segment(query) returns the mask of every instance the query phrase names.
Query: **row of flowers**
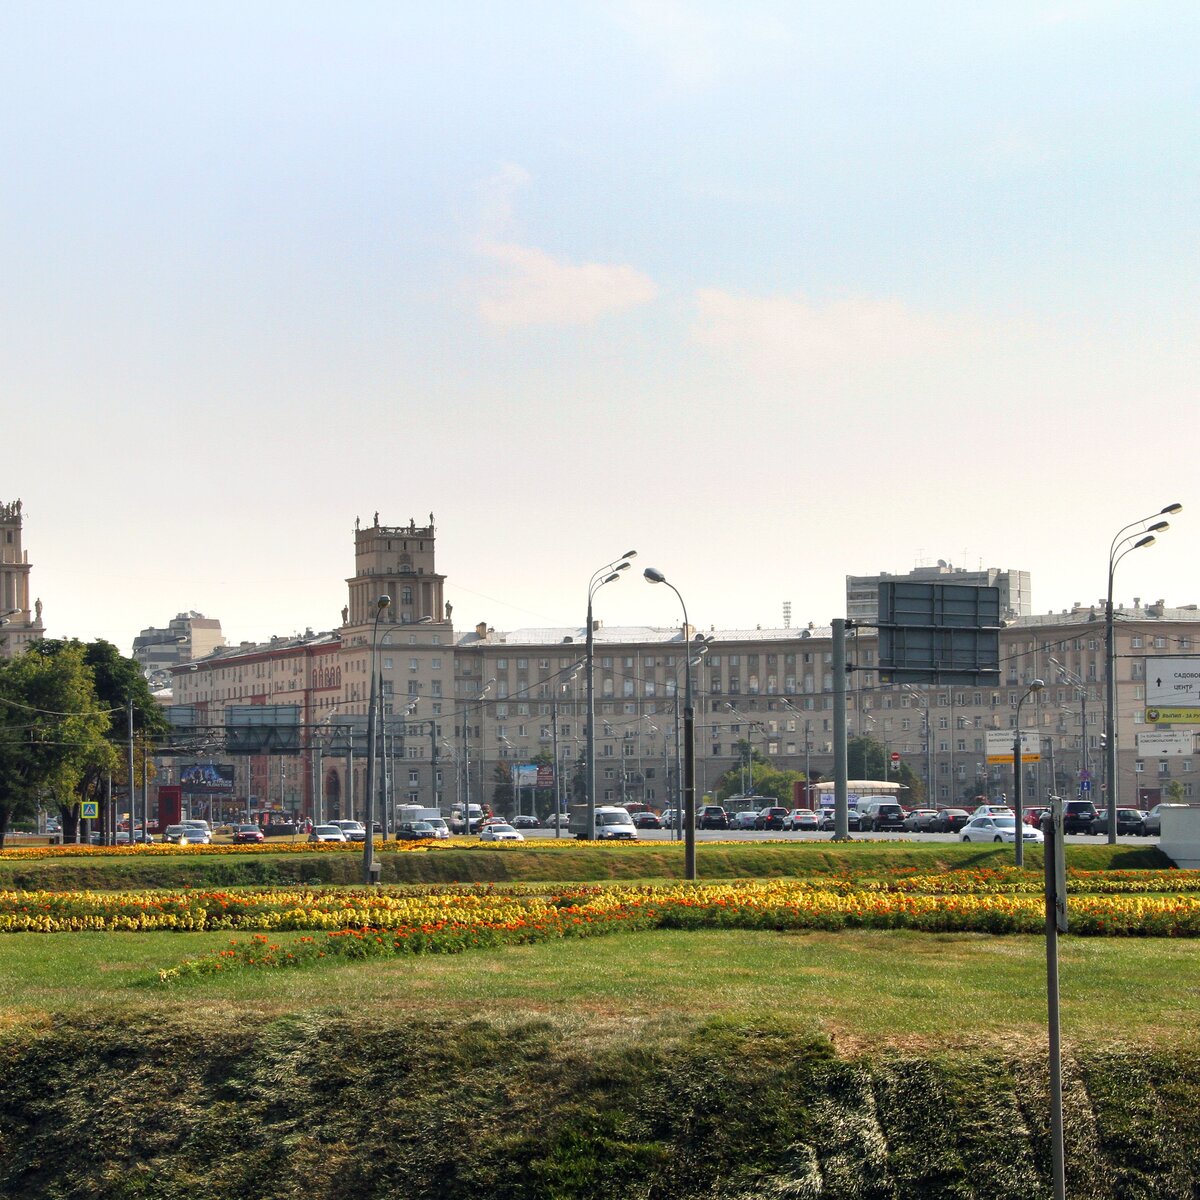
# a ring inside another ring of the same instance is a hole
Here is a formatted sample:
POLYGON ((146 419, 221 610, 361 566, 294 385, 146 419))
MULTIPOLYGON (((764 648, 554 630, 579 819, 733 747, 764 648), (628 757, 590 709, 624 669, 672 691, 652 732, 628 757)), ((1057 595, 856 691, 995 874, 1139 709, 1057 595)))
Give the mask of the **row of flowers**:
MULTIPOLYGON (((774 879, 693 884, 556 886, 532 885, 468 887, 306 888, 105 892, 0 891, 0 932, 43 932, 152 930, 315 931, 357 928, 408 930, 436 923, 462 930, 559 927, 566 912, 592 921, 627 923, 635 914, 663 927, 714 927, 784 929, 864 927, 885 928, 913 927, 931 931, 1030 932, 1040 930, 1045 908, 1042 896, 997 892, 985 894, 932 893, 827 887, 819 880, 774 879)), ((1076 932, 1134 935, 1194 936, 1200 932, 1200 896, 1179 892, 1172 894, 1088 894, 1071 896, 1072 927, 1076 932)))
MULTIPOLYGON (((899 893, 862 892, 846 895, 773 881, 696 887, 586 888, 536 895, 481 891, 398 898, 395 907, 375 906, 376 922, 353 922, 322 935, 280 944, 261 934, 159 972, 163 983, 235 969, 303 966, 324 959, 348 959, 426 953, 456 953, 475 948, 659 928, 790 931, 864 929, 911 929, 929 932, 1035 933, 1044 928, 1044 904, 1039 898, 1022 896, 924 896, 899 893)), ((1071 929, 1079 935, 1200 937, 1200 897, 1087 896, 1071 901, 1071 929)), ((320 913, 312 928, 320 929, 326 913, 320 913)))

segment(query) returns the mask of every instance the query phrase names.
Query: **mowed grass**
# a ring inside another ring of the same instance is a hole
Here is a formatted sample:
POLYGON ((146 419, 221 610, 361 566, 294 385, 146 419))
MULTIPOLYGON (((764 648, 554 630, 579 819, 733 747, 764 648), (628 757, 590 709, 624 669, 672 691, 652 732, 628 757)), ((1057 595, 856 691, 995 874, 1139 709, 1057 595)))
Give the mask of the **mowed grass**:
MULTIPOLYGON (((370 1010, 388 1025, 408 1014, 457 1020, 541 1017, 649 1028, 713 1017, 827 1033, 841 1044, 946 1047, 986 1044, 998 1049, 1045 1036, 1044 942, 1040 938, 921 934, 905 931, 788 934, 735 931, 653 931, 437 956, 323 964, 315 969, 236 972, 163 989, 153 981, 159 969, 228 944, 229 933, 23 934, 0 937, 0 1022, 12 1026, 37 1025, 50 1014, 148 1018, 181 1026, 305 1011, 354 1014, 370 1010)), ((1196 1045, 1195 1013, 1200 1010, 1200 972, 1194 943, 1164 939, 1061 939, 1060 943, 1064 1041, 1082 1048, 1125 1044, 1196 1045)), ((302 935, 283 934, 271 939, 281 945, 302 935)))

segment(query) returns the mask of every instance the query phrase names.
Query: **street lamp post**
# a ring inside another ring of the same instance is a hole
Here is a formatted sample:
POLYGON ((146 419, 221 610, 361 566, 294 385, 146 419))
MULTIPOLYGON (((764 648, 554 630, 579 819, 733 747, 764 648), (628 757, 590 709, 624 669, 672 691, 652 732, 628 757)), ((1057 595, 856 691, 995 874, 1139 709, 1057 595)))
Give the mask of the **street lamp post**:
POLYGON ((1130 530, 1143 526, 1154 517, 1172 515, 1181 511, 1182 505, 1177 502, 1163 507, 1159 512, 1137 520, 1119 530, 1110 545, 1108 564, 1105 622, 1106 663, 1105 770, 1108 844, 1115 845, 1117 840, 1117 823, 1116 814, 1119 801, 1116 706, 1116 672, 1114 630, 1114 575, 1117 564, 1128 552, 1151 545, 1156 541, 1155 534, 1169 529, 1169 522, 1164 520, 1156 521, 1138 533, 1130 534, 1130 530))
POLYGON ((662 572, 654 568, 647 568, 643 573, 648 582, 665 584, 678 596, 683 612, 683 646, 685 657, 685 691, 683 724, 684 752, 683 772, 684 782, 685 878, 691 880, 697 879, 696 862, 695 751, 694 738, 695 730, 690 639, 690 625, 684 600, 677 588, 667 580, 662 572))
POLYGON ((1023 814, 1023 767, 1021 749, 1021 729, 1020 720, 1021 706, 1028 697, 1044 688, 1044 681, 1035 678, 1017 702, 1013 745, 1014 795, 1016 824, 1015 831, 1015 865, 1019 868, 1024 868, 1023 814))
POLYGON ((373 829, 374 823, 374 793, 377 747, 377 675, 378 628, 380 618, 391 602, 391 596, 386 594, 378 596, 372 630, 369 658, 370 677, 367 722, 367 757, 364 804, 365 830, 363 868, 364 884, 371 884, 375 874, 373 829))
POLYGON ((631 559, 636 556, 636 551, 632 550, 594 572, 589 581, 585 646, 587 722, 586 738, 587 768, 587 827, 583 837, 587 840, 595 840, 596 794, 594 672, 594 633, 593 602, 596 592, 602 587, 620 578, 620 572, 629 568, 631 559))

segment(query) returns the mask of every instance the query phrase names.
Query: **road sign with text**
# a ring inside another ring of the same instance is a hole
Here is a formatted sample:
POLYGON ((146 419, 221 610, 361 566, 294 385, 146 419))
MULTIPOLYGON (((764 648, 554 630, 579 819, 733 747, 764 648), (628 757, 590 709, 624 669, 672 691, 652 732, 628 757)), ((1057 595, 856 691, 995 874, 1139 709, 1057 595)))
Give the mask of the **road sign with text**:
POLYGON ((1144 659, 1146 720, 1150 723, 1200 723, 1200 656, 1185 657, 1149 657, 1144 659))

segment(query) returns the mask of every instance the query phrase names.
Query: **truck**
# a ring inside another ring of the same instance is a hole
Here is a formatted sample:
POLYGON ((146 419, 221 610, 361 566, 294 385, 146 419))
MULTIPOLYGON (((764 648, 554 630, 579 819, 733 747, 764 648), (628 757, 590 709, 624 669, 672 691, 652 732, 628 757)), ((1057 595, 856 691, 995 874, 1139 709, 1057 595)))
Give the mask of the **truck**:
MULTIPOLYGON (((597 806, 595 812, 596 821, 595 836, 596 840, 638 840, 638 835, 631 816, 625 807, 597 806)), ((581 841, 586 839, 588 828, 588 805, 572 805, 570 811, 569 832, 581 841)))
MULTIPOLYGON (((464 833, 469 831, 465 828, 462 805, 458 804, 452 807, 449 825, 452 833, 464 833)), ((483 819, 483 812, 481 806, 477 804, 468 804, 468 814, 470 826, 469 832, 478 832, 483 819)))

